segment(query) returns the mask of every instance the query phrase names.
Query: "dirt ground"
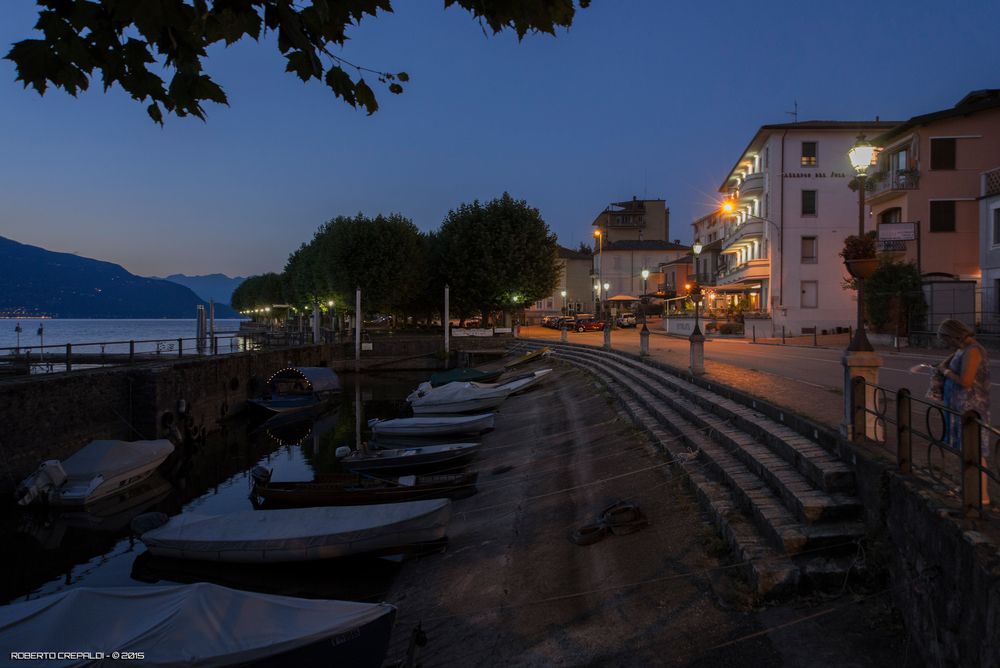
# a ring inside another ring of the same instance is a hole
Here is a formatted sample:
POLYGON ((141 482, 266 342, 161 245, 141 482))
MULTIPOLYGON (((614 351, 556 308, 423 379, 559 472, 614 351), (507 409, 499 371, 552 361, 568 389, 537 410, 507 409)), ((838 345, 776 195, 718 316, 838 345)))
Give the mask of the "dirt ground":
POLYGON ((884 592, 861 590, 859 584, 847 582, 841 596, 792 600, 777 606, 753 607, 726 548, 658 451, 617 411, 610 396, 589 375, 556 362, 556 371, 536 389, 506 401, 499 412, 496 429, 483 437, 483 452, 473 467, 480 471, 479 494, 455 503, 447 551, 404 563, 387 598, 399 611, 386 665, 404 660, 414 630, 419 624, 428 640, 416 655, 422 666, 847 666, 920 665, 908 646, 884 592), (580 547, 568 539, 574 529, 593 522, 603 509, 619 499, 637 502, 650 524, 638 533, 608 536, 595 544, 580 547))

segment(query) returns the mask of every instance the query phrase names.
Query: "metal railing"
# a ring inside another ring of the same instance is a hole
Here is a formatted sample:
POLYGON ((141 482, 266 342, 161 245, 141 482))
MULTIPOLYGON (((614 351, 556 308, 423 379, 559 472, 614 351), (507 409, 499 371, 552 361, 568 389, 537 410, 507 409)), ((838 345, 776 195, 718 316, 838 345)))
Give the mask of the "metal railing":
POLYGON ((957 488, 964 517, 982 518, 982 486, 990 480, 1000 485, 1000 474, 984 465, 982 458, 989 454, 995 468, 1000 454, 1000 430, 982 420, 978 413, 971 410, 960 413, 933 401, 913 397, 907 387, 895 391, 866 381, 863 377, 854 377, 851 382, 852 441, 858 444, 872 442, 891 448, 895 445, 897 469, 901 474, 927 478, 940 485, 957 488))
POLYGON ((898 190, 906 190, 917 189, 919 186, 919 172, 915 170, 903 170, 877 173, 868 178, 867 187, 870 197, 883 193, 898 190))
POLYGON ((228 354, 261 348, 260 337, 250 332, 216 332, 214 336, 207 337, 199 343, 198 337, 184 338, 129 340, 35 345, 0 348, 0 376, 11 376, 74 371, 78 369, 137 364, 175 358, 228 354))

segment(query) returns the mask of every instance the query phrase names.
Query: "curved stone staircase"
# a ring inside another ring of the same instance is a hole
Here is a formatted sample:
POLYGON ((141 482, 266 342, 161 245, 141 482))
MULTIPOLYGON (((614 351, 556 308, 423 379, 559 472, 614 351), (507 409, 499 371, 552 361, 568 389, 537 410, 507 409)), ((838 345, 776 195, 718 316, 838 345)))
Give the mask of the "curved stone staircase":
POLYGON ((583 346, 521 340, 516 347, 524 351, 549 346, 555 358, 593 374, 609 389, 636 423, 683 471, 694 494, 738 559, 746 564, 746 576, 759 598, 774 598, 806 590, 841 588, 851 570, 862 566, 856 557, 865 531, 862 504, 856 495, 853 470, 820 445, 750 407, 701 388, 632 355, 583 346))

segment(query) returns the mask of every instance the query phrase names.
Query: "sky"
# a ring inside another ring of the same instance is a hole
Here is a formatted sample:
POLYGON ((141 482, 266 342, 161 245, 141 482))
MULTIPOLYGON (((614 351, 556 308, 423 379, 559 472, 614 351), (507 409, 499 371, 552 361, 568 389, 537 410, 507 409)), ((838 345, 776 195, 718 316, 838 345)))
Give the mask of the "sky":
MULTIPOLYGON (((118 263, 137 275, 208 274, 249 275, 282 270, 289 253, 311 238, 318 225, 338 215, 402 213, 424 231, 437 229, 450 210, 475 199, 488 200, 507 192, 537 208, 565 247, 590 240, 592 220, 610 202, 640 197, 665 199, 671 213, 671 237, 691 242, 691 221, 718 206, 717 187, 761 124, 789 122, 796 101, 799 120, 900 120, 952 106, 970 90, 1000 87, 1000 4, 993 0, 844 2, 666 2, 662 0, 596 0, 558 35, 486 36, 471 15, 440 0, 395 1, 394 10, 353 28, 340 56, 368 67, 411 75, 402 96, 375 87, 381 107, 373 117, 347 106, 318 82, 304 84, 284 70, 285 62, 270 39, 211 50, 204 68, 227 91, 229 107, 206 103, 208 121, 168 116, 162 128, 118 88, 104 93, 98 81, 76 99, 53 88, 43 97, 17 83, 13 62, 0 62, 0 237, 118 263)), ((35 34, 36 7, 26 0, 4 0, 0 16, 0 50, 35 34)))

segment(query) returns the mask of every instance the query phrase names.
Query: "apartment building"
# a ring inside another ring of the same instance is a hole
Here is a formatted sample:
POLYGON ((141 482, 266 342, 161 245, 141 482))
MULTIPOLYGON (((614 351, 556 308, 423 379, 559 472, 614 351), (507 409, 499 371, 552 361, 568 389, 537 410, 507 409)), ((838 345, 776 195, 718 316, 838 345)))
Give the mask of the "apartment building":
POLYGON ((558 261, 560 265, 560 277, 555 291, 550 295, 532 304, 525 309, 525 316, 528 323, 538 323, 544 316, 587 311, 593 307, 593 291, 591 273, 593 264, 592 255, 558 246, 558 261))
POLYGON ((725 199, 732 204, 732 211, 725 212, 715 292, 745 294, 750 309, 769 313, 776 331, 783 328, 790 333, 848 327, 856 318, 856 293, 844 289, 845 272, 839 255, 844 239, 858 230, 858 194, 848 187, 855 175, 847 154, 860 133, 870 138, 885 133, 900 122, 868 121, 812 121, 762 126, 749 142, 719 188, 721 206, 725 199))

